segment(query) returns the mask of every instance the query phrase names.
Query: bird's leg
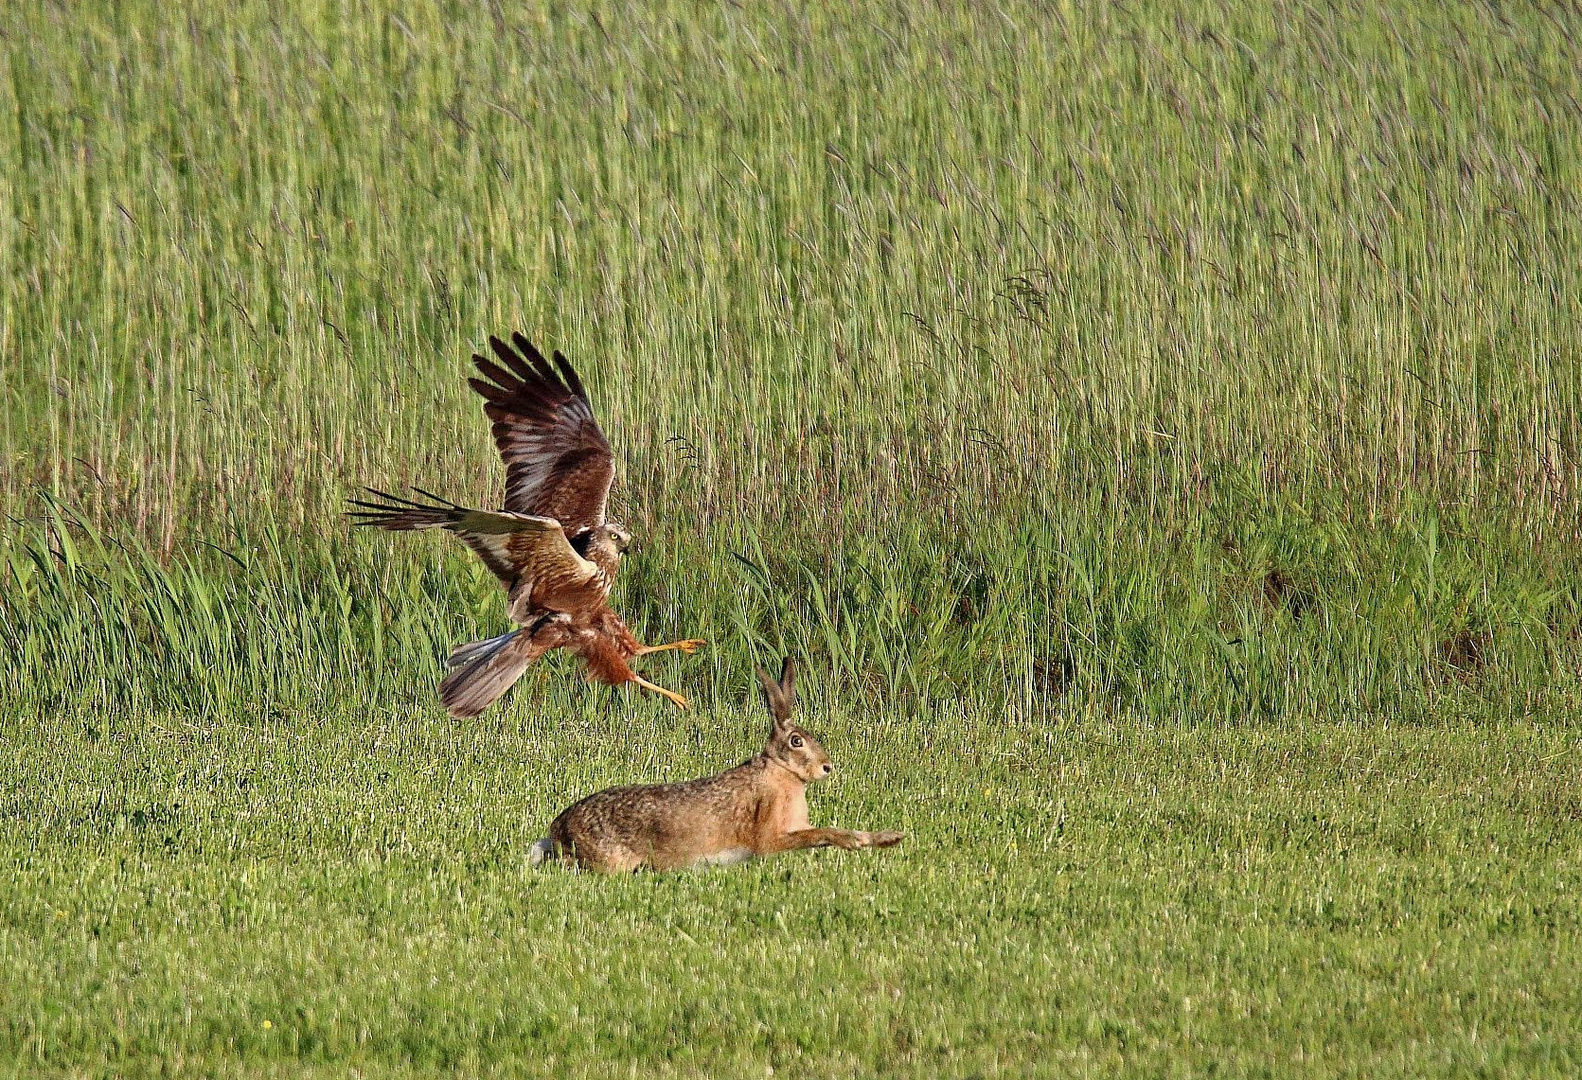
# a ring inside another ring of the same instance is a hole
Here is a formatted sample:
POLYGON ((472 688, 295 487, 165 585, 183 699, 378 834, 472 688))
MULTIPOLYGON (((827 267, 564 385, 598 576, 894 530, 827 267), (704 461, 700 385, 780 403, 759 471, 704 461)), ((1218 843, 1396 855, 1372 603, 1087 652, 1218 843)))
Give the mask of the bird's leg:
POLYGON ((644 679, 634 673, 630 680, 642 688, 656 692, 667 698, 680 708, 685 709, 689 707, 690 703, 684 696, 659 686, 644 679))
POLYGON ((674 649, 678 649, 688 654, 695 652, 697 648, 707 643, 702 639, 687 639, 656 646, 640 645, 635 655, 640 656, 674 649))

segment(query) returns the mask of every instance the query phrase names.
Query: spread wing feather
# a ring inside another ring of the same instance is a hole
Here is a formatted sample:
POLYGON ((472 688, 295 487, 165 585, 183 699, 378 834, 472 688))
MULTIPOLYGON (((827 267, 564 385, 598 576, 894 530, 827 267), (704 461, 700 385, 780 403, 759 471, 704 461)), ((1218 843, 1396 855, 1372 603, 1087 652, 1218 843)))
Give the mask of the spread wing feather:
POLYGON ((367 490, 381 501, 348 500, 361 509, 350 512, 354 523, 398 531, 444 528, 456 535, 483 560, 490 570, 509 590, 524 576, 542 580, 559 580, 571 585, 590 579, 598 573, 596 565, 582 558, 571 546, 561 523, 553 518, 507 512, 493 512, 462 507, 431 493, 415 488, 429 503, 415 501, 373 489, 367 490))
POLYGON ((582 383, 566 358, 557 351, 552 363, 520 333, 515 333, 511 345, 494 336, 488 339, 496 361, 477 354, 472 358, 481 376, 468 379, 470 384, 484 399, 496 446, 507 468, 505 508, 517 514, 556 519, 569 536, 603 524, 615 469, 611 449, 595 419, 582 383))

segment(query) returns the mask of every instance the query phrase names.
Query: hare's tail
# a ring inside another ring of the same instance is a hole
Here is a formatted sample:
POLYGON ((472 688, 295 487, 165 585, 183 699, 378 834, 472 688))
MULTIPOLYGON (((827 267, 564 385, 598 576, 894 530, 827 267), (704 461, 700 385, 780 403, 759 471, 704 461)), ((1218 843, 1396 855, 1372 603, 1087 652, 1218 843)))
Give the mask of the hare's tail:
POLYGON ((461 645, 452 651, 446 665, 451 672, 440 685, 440 698, 451 715, 461 719, 476 716, 506 692, 544 650, 534 645, 532 628, 525 627, 493 638, 461 645))

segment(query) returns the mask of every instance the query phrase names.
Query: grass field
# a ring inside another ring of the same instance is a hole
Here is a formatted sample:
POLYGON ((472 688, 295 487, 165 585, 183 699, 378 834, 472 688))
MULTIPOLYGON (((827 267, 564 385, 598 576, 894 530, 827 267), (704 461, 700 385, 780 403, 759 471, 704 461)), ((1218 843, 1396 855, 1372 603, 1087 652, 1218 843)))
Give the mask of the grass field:
POLYGON ((126 3, 0 5, 0 1041, 0 1076, 513 1074, 555 1076, 1572 1076, 1582 1072, 1582 787, 1575 716, 1582 703, 1582 15, 1562 4, 698 5, 126 3), (705 654, 651 665, 697 709, 585 685, 565 657, 535 667, 505 706, 457 724, 433 700, 446 647, 504 627, 493 580, 446 538, 349 535, 340 501, 359 486, 415 483, 476 504, 496 501, 500 474, 464 370, 487 334, 517 327, 577 361, 621 460, 615 510, 643 539, 615 599, 645 638, 708 637, 705 654), (812 798, 814 823, 908 831, 901 849, 785 857, 730 871, 611 880, 528 868, 525 849, 566 801, 607 784, 692 776, 736 763, 762 739, 750 662, 801 656, 806 718, 842 767, 812 798))

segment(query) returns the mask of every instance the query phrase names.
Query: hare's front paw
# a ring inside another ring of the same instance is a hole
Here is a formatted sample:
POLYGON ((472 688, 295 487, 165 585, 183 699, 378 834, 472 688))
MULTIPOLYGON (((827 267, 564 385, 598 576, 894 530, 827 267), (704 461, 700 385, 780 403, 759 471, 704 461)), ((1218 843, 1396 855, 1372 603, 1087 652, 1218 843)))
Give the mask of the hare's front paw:
POLYGON ((882 832, 873 832, 864 834, 868 846, 875 847, 888 847, 898 845, 904 838, 904 833, 884 831, 882 832))

